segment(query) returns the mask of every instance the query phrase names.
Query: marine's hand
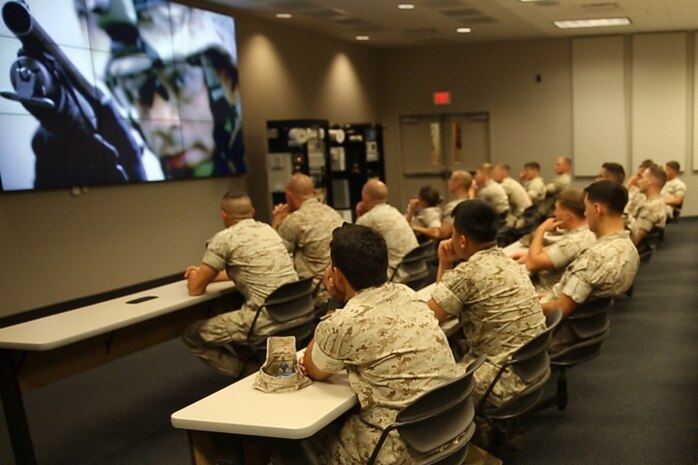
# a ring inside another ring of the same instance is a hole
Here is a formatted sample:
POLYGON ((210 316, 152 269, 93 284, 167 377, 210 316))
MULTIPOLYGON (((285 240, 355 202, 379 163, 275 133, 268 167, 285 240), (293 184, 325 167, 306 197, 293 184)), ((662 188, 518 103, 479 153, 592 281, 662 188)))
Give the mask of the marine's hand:
POLYGON ((184 278, 187 279, 194 276, 199 270, 199 266, 188 266, 184 274, 184 278))
POLYGON ((305 351, 299 356, 298 361, 298 367, 302 374, 306 375, 307 377, 307 371, 304 361, 305 363, 305 351))
POLYGON ((271 226, 276 229, 290 213, 290 209, 288 204, 279 204, 274 207, 272 214, 273 215, 272 219, 271 226))
POLYGON ((451 263, 458 259, 458 258, 453 247, 452 239, 447 239, 440 242, 438 249, 438 257, 440 262, 445 263, 451 263))
POLYGON ((363 201, 359 201, 356 206, 356 214, 357 218, 361 216, 367 212, 368 211, 363 201))
POLYGON ((550 232, 556 230, 561 224, 562 223, 554 218, 549 218, 544 221, 544 222, 540 224, 538 228, 542 231, 545 232, 550 232))

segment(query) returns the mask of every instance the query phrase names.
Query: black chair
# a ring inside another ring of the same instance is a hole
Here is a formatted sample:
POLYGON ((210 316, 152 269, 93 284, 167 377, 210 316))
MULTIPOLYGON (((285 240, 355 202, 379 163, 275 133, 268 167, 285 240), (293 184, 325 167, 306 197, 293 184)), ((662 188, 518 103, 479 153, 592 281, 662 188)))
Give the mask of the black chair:
POLYGON ((475 432, 474 418, 475 414, 471 393, 475 384, 473 373, 486 359, 482 356, 471 363, 464 374, 423 394, 412 403, 399 412, 394 423, 384 429, 366 465, 374 465, 390 432, 396 430, 408 447, 427 456, 418 463, 422 465, 461 465, 468 453, 468 442, 475 432))
MULTIPOLYGON (((409 448, 423 455, 422 459, 418 461, 418 465, 461 465, 467 457, 469 440, 474 435, 476 427, 474 422, 475 414, 471 393, 475 385, 473 374, 485 360, 483 356, 470 363, 464 374, 424 393, 399 412, 394 423, 386 427, 382 432, 370 455, 366 465, 374 465, 384 444, 391 432, 396 431, 409 448)), ((301 463, 308 465, 319 465, 319 461, 308 441, 292 441, 287 449, 286 457, 279 458, 274 464, 301 463)))
POLYGON ((399 281, 415 290, 419 290, 427 284, 427 279, 429 275, 427 260, 435 254, 435 243, 432 239, 422 243, 405 255, 398 266, 389 277, 389 281, 393 282, 397 279, 398 270, 402 270, 405 276, 399 281))
POLYGON ((502 366, 487 388, 477 406, 477 412, 493 428, 493 450, 506 445, 516 420, 536 406, 542 395, 544 387, 550 376, 550 361, 548 350, 553 332, 562 319, 562 313, 559 309, 546 315, 546 329, 516 350, 502 366), (519 393, 512 399, 500 406, 495 407, 487 405, 488 397, 504 372, 508 367, 521 378, 528 386, 525 390, 519 393))
POLYGON ((567 376, 567 369, 596 358, 600 353, 606 338, 610 331, 610 321, 608 312, 614 301, 610 298, 601 298, 582 304, 573 311, 566 320, 564 324, 569 326, 570 331, 579 340, 551 354, 551 370, 558 372, 556 392, 553 396, 542 401, 537 408, 541 409, 556 406, 558 410, 564 410, 568 403, 567 376))
POLYGON ((522 218, 523 220, 521 226, 509 228, 506 231, 506 236, 503 242, 507 245, 516 241, 522 237, 533 232, 541 221, 538 216, 537 205, 532 204, 522 212, 522 218))
POLYGON ((312 338, 316 322, 315 318, 313 277, 309 277, 293 282, 284 284, 268 295, 263 305, 258 308, 246 338, 246 344, 235 344, 234 347, 242 345, 247 346, 262 362, 266 355, 266 341, 269 336, 296 336, 297 349, 302 348, 312 338), (256 324, 261 313, 265 309, 277 326, 272 332, 261 335, 255 332, 256 324))

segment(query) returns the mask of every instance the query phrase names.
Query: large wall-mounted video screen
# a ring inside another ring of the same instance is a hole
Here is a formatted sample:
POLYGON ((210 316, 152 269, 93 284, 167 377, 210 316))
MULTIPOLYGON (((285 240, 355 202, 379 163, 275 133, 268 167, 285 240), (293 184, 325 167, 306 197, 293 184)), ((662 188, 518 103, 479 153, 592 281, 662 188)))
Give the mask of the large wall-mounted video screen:
POLYGON ((0 187, 3 192, 227 176, 246 172, 244 154, 234 21, 231 17, 162 0, 0 0, 2 15, 0 26, 0 187))

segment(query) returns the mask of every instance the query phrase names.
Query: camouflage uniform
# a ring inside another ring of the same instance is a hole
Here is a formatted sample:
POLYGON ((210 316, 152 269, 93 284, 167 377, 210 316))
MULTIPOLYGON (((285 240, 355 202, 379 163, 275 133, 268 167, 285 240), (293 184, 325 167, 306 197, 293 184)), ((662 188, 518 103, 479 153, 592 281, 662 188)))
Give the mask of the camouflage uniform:
MULTIPOLYGON (((685 183, 677 177, 671 180, 667 180, 662 189, 661 192, 662 195, 665 200, 682 194, 685 198, 687 188, 685 183)), ((671 217, 673 215, 674 209, 672 206, 666 205, 667 217, 671 217)))
POLYGON ((556 196, 571 185, 571 177, 569 173, 564 173, 554 177, 551 183, 546 185, 546 191, 548 195, 556 196))
MULTIPOLYGON (((447 313, 458 317, 470 350, 462 362, 468 363, 480 355, 486 355, 486 362, 475 372, 476 386, 473 394, 476 399, 482 396, 504 361, 508 360, 510 354, 546 328, 545 319, 537 295, 529 277, 522 267, 510 258, 497 246, 478 252, 452 270, 447 271, 435 288, 431 298, 447 313)), ((501 405, 526 388, 526 384, 514 373, 506 369, 487 400, 491 405, 501 405)))
POLYGON ((509 211, 510 207, 509 204, 508 197, 503 187, 493 180, 490 180, 486 185, 479 188, 476 197, 489 203, 494 207, 498 214, 502 214, 509 211))
POLYGON ((560 279, 566 267, 580 255, 585 250, 591 246, 596 242, 596 237, 594 233, 589 230, 588 225, 584 225, 564 233, 561 238, 556 241, 545 249, 546 254, 553 264, 553 269, 541 271, 535 276, 534 281, 537 292, 549 292, 552 288, 560 279))
POLYGON ((428 228, 435 228, 439 229, 441 226, 441 222, 442 212, 440 207, 435 206, 421 209, 414 215, 412 221, 412 225, 417 226, 428 228))
POLYGON ((635 185, 628 190, 628 201, 624 210, 624 216, 626 219, 626 223, 629 218, 637 215, 637 212, 640 206, 646 199, 646 195, 639 190, 635 185))
POLYGON ((462 198, 457 198, 453 199, 446 203, 443 209, 441 221, 442 223, 453 224, 453 218, 452 213, 456 206, 463 201, 468 200, 467 196, 462 198))
MULTIPOLYGON (((622 294, 632 285, 639 265, 639 256, 635 246, 630 239, 628 230, 609 234, 600 238, 567 267, 560 280, 553 288, 551 294, 544 299, 546 301, 553 300, 564 294, 578 304, 597 298, 612 297, 622 294)), ((555 352, 577 340, 565 321, 563 321, 554 335, 551 351, 555 352)))
MULTIPOLYGON (((465 368, 455 362, 446 337, 433 314, 423 301, 419 300, 414 292, 402 284, 387 283, 381 286, 360 290, 343 308, 322 321, 316 329, 312 360, 320 370, 331 373, 347 370, 352 389, 356 392, 361 408, 360 412, 348 417, 338 435, 318 444, 320 460, 323 464, 354 465, 365 464, 383 428, 394 422, 399 411, 411 403, 421 394, 463 373, 465 368)), ((376 463, 386 465, 416 463, 417 454, 407 449, 396 433, 390 435, 376 463)))
POLYGON ((665 227, 666 223, 666 207, 662 195, 651 198, 645 197, 644 201, 638 205, 634 215, 629 216, 628 221, 628 228, 630 229, 632 238, 636 237, 641 229, 649 233, 654 228, 660 229, 665 227))
MULTIPOLYGON (((195 322, 185 330, 183 337, 185 343, 193 353, 225 376, 238 376, 243 367, 242 363, 225 345, 234 342, 243 342, 254 318, 257 308, 262 305, 269 294, 281 285, 298 279, 289 255, 280 238, 269 225, 250 219, 245 219, 217 233, 208 243, 202 262, 217 271, 225 270, 237 289, 245 297, 245 302, 239 310, 227 312, 208 319, 195 322)), ((255 328, 256 334, 264 334, 273 329, 274 322, 264 310, 258 318, 255 328)))
POLYGON ((539 203, 544 199, 546 194, 546 190, 545 185, 542 178, 539 176, 529 180, 525 181, 523 185, 526 191, 533 203, 539 203))
POLYGON ((510 212, 507 218, 507 227, 519 227, 523 226, 521 219, 525 210, 532 205, 531 200, 526 191, 521 184, 510 177, 506 177, 500 184, 507 195, 510 209, 510 212))
POLYGON ((313 286, 320 286, 316 295, 316 305, 324 304, 329 297, 321 283, 324 272, 331 263, 329 246, 333 230, 343 224, 344 220, 335 210, 313 198, 304 201, 299 209, 287 216, 279 226, 277 230, 289 252, 293 254, 295 268, 299 277, 304 278, 313 276, 313 286))
MULTIPOLYGON (((369 227, 377 231, 385 239, 388 250, 388 277, 392 276, 395 270, 399 265, 403 257, 409 252, 418 246, 418 242, 415 234, 411 227, 403 215, 395 208, 387 204, 383 203, 374 206, 371 210, 361 216, 356 220, 356 224, 369 227)), ((397 282, 406 276, 401 269, 398 269, 396 278, 397 282)))

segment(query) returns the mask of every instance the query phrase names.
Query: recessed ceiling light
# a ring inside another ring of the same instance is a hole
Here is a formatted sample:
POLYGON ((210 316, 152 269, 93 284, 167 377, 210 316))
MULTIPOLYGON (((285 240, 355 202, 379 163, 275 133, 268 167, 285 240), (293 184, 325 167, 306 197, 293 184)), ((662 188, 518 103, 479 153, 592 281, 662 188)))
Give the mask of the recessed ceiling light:
POLYGON ((469 33, 471 32, 471 28, 465 27, 460 27, 455 30, 459 33, 469 33))
POLYGON ((367 41, 371 38, 369 36, 365 35, 358 35, 360 36, 356 36, 356 40, 361 41, 367 41))
POLYGON ((411 3, 402 3, 398 4, 398 9, 406 10, 410 10, 415 9, 415 5, 411 3))
POLYGON ((292 18, 292 14, 288 13, 276 13, 276 18, 283 19, 288 19, 292 18))
POLYGON ((629 18, 625 17, 619 17, 617 18, 605 18, 587 19, 567 20, 553 21, 556 27, 563 29, 602 27, 623 26, 632 24, 629 18))

